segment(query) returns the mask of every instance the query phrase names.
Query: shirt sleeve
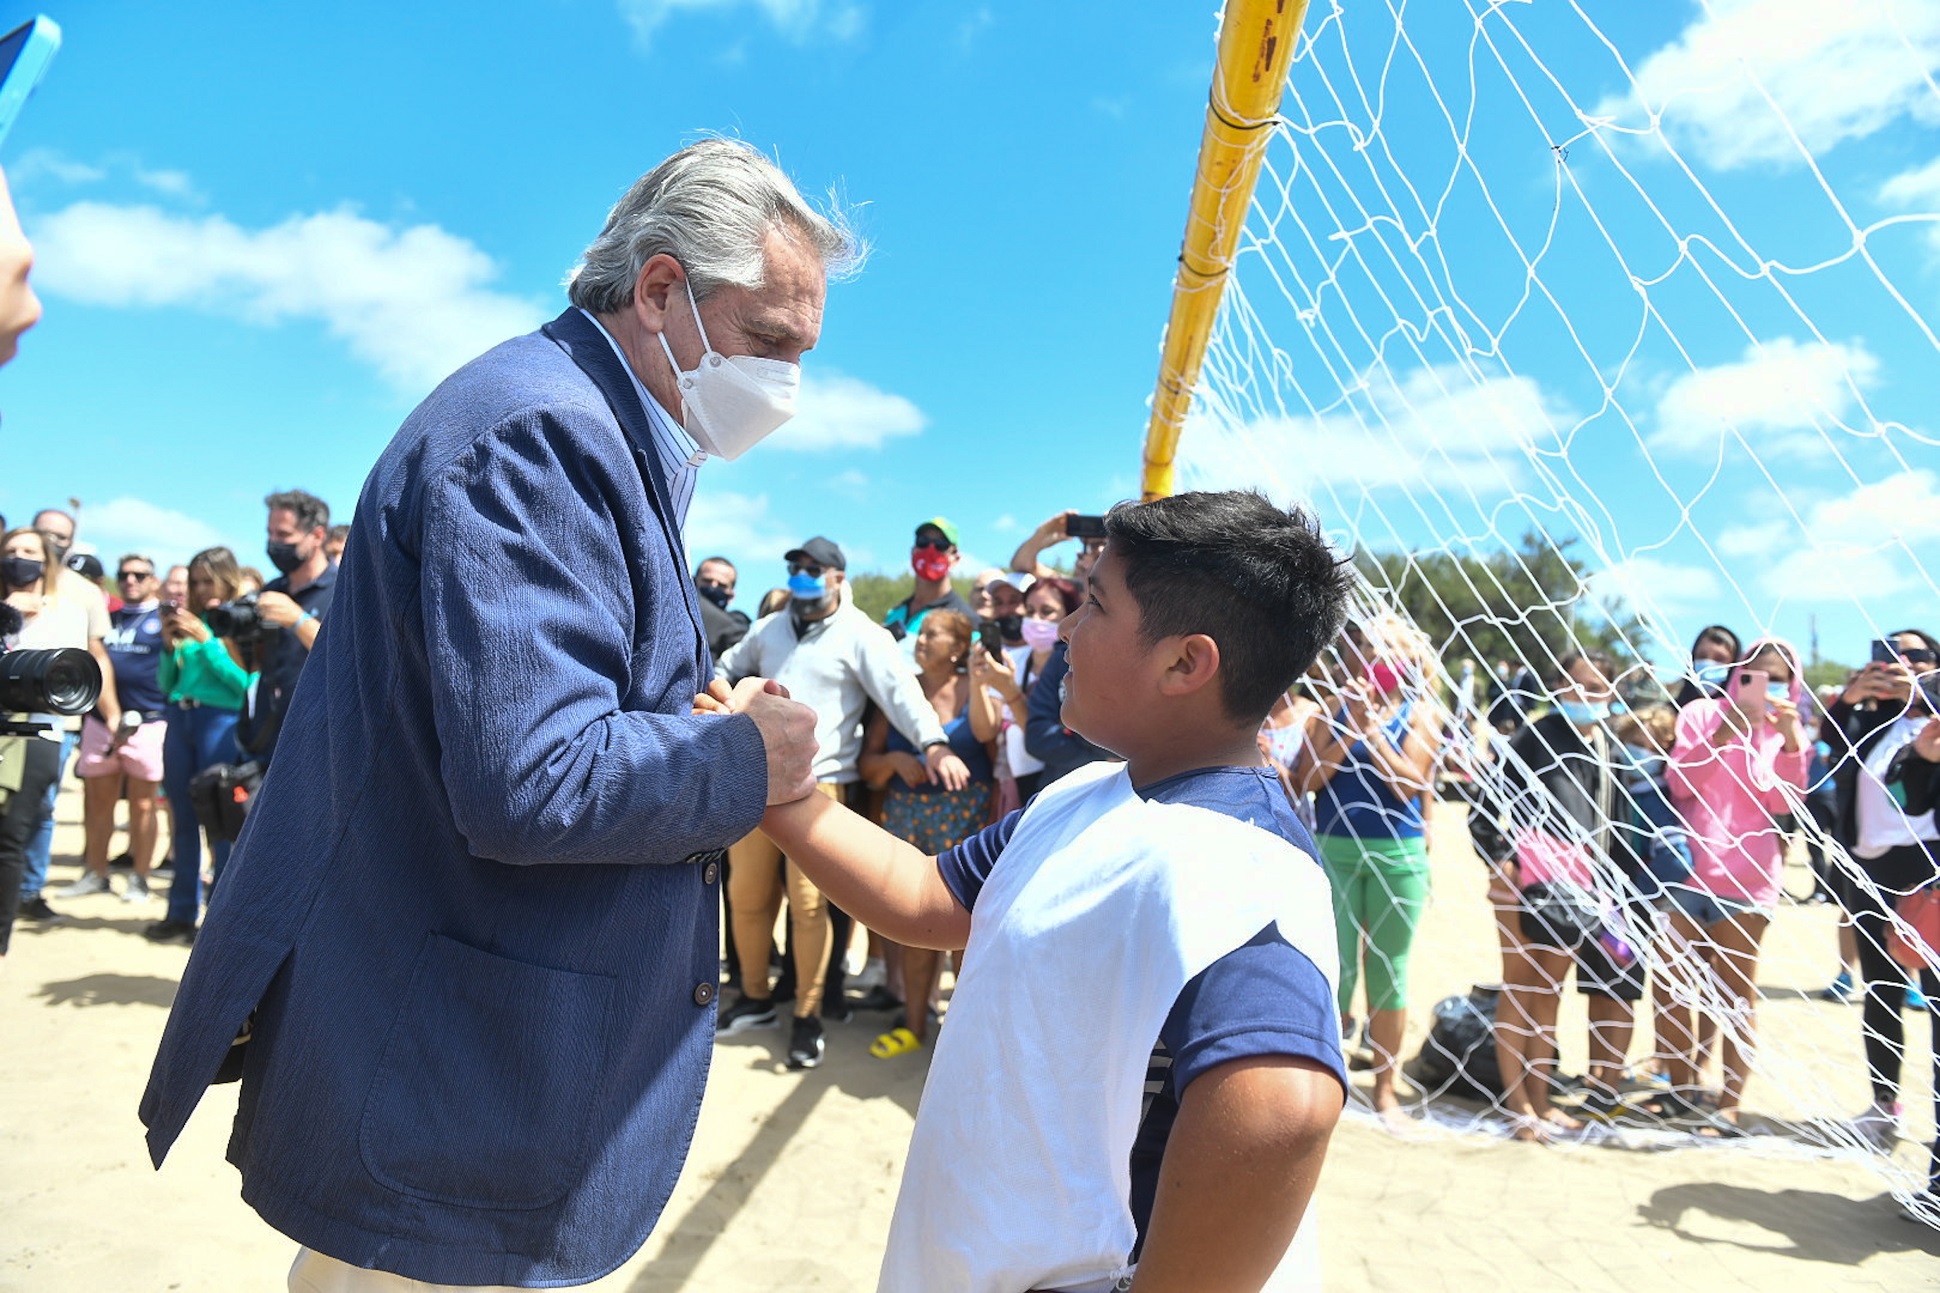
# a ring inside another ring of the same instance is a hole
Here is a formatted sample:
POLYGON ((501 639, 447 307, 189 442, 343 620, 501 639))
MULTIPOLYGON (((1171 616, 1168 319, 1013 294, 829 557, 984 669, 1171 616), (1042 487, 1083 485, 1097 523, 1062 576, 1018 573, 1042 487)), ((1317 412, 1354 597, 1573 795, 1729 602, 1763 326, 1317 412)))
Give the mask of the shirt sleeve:
POLYGON ((1181 989, 1160 1036, 1172 1058, 1172 1089, 1181 1096, 1192 1080, 1215 1066, 1237 1059, 1268 1055, 1291 1056, 1319 1063, 1334 1075, 1345 1091, 1348 1085, 1333 989, 1317 966, 1270 925, 1247 943, 1213 963, 1181 989))
POLYGON ((937 864, 942 880, 965 910, 973 910, 977 897, 1015 830, 1023 810, 1019 809, 961 841, 937 856, 937 864))

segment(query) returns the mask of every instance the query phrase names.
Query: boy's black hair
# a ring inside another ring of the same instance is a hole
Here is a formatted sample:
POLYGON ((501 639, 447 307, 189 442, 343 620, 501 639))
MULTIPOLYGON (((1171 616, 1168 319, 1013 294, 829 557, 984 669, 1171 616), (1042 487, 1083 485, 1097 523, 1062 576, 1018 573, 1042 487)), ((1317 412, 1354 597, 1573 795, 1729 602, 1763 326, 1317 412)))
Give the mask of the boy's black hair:
POLYGON ((1206 634, 1219 646, 1222 708, 1237 723, 1260 720, 1341 629, 1356 572, 1325 543, 1316 516, 1302 509, 1284 510, 1254 491, 1190 492, 1144 503, 1119 503, 1104 518, 1108 543, 1123 570, 1126 587, 1139 607, 1141 638, 1149 645, 1174 635, 1206 634))

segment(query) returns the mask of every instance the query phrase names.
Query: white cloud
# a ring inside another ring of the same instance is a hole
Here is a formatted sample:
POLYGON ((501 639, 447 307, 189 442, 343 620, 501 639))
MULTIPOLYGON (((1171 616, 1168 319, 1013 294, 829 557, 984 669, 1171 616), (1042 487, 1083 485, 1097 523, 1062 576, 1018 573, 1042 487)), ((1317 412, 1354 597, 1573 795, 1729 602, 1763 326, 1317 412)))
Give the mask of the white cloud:
POLYGON ((760 12, 778 32, 799 43, 815 35, 824 35, 842 42, 859 35, 867 19, 867 9, 857 0, 620 0, 619 9, 643 49, 649 47, 663 25, 679 14, 709 12, 720 13, 751 9, 760 12))
MULTIPOLYGON (((1786 454, 1799 457, 1822 455, 1830 449, 1827 436, 1842 436, 1857 403, 1856 391, 1873 387, 1879 374, 1879 361, 1860 343, 1799 342, 1783 338, 1749 345, 1740 361, 1692 370, 1671 382, 1658 404, 1656 428, 1647 441, 1651 447, 1686 453, 1715 453, 1727 432, 1734 428, 1762 455, 1786 454)), ((1875 430, 1870 421, 1862 430, 1875 430)))
POLYGON ((1866 136, 1904 117, 1926 125, 1940 123, 1940 102, 1928 80, 1930 70, 1940 63, 1940 6, 1925 0, 1710 0, 1676 39, 1635 66, 1633 92, 1604 99, 1589 114, 1641 128, 1645 111, 1658 110, 1665 133, 1718 169, 1762 164, 1797 165, 1804 160, 1784 127, 1788 118, 1801 143, 1817 155, 1846 139, 1866 136))
POLYGON ((775 448, 808 452, 878 449, 886 440, 917 435, 928 423, 918 406, 906 398, 884 391, 864 381, 840 373, 814 367, 812 362, 804 371, 796 415, 764 443, 775 448))
MULTIPOLYGON (((134 497, 124 496, 81 508, 76 540, 80 548, 93 550, 112 572, 114 562, 127 553, 141 553, 165 565, 183 563, 195 552, 208 547, 232 544, 229 538, 199 518, 134 497)), ((238 550, 243 564, 250 564, 249 553, 238 550)))
MULTIPOLYGON (((768 572, 747 581, 750 586, 759 580, 774 579, 780 570, 783 554, 809 536, 795 532, 771 512, 768 496, 711 490, 703 483, 690 505, 684 537, 690 560, 695 563, 712 553, 725 555, 744 569, 768 572)), ((761 589, 749 588, 758 596, 761 589)))
POLYGON ((958 26, 956 36, 958 47, 965 53, 971 52, 982 32, 994 23, 994 15, 988 6, 980 6, 968 14, 958 26))
MULTIPOLYGON (((1847 601, 1909 593, 1931 595, 1932 586, 1916 574, 1908 551, 1940 541, 1940 473, 1920 468, 1857 487, 1850 493, 1817 502, 1805 511, 1802 531, 1778 521, 1731 528, 1719 535, 1718 546, 1724 553, 1766 560, 1760 583, 1771 595, 1797 601, 1847 601)), ((1930 557, 1926 562, 1929 573, 1935 565, 1930 557)))
POLYGON ((1940 207, 1940 157, 1928 164, 1892 177, 1883 184, 1878 193, 1879 202, 1887 205, 1940 207))
POLYGON ((1006 513, 996 518, 991 524, 990 528, 995 534, 1008 534, 1018 530, 1020 524, 1014 514, 1006 513))
POLYGON ((106 177, 108 171, 103 167, 81 162, 51 148, 40 147, 29 150, 7 169, 12 186, 19 187, 47 178, 66 184, 78 184, 98 182, 106 177))
POLYGON ((1712 570, 1701 566, 1678 565, 1647 555, 1636 555, 1592 574, 1588 581, 1592 596, 1607 605, 1616 598, 1628 606, 1655 613, 1660 619, 1667 612, 1700 606, 1717 598, 1721 591, 1720 581, 1712 570))
POLYGON ((134 153, 119 151, 108 154, 97 163, 82 162, 54 149, 42 147, 31 150, 9 168, 9 176, 15 186, 30 186, 44 179, 71 186, 99 183, 117 175, 125 176, 139 186, 176 200, 200 202, 201 196, 186 173, 178 170, 145 167, 134 153))
POLYGON ((498 269, 478 246, 435 225, 392 227, 344 210, 293 216, 272 227, 248 230, 219 215, 187 217, 148 206, 125 206, 83 201, 33 222, 37 283, 55 294, 101 307, 195 308, 263 324, 315 319, 405 395, 421 394, 461 364, 499 342, 533 328, 545 317, 537 302, 490 288, 498 269))
POLYGON ((1397 382, 1380 373, 1372 374, 1353 396, 1354 411, 1339 410, 1312 417, 1267 416, 1234 428, 1229 420, 1193 417, 1180 439, 1182 471, 1199 484, 1261 487, 1276 495, 1310 497, 1329 489, 1435 488, 1493 494, 1513 487, 1523 478, 1526 446, 1553 441, 1553 428, 1572 419, 1525 377, 1477 378, 1464 370, 1446 366, 1413 370, 1397 382))

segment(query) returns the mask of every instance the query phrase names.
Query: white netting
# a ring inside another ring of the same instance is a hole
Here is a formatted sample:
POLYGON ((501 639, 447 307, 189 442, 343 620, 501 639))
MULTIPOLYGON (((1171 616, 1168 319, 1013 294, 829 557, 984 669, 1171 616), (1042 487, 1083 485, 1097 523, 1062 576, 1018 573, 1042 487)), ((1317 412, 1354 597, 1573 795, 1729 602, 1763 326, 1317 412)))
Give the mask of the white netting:
MULTIPOLYGON (((1805 840, 1821 846, 1832 887, 1880 895, 1871 875, 1814 824, 1801 793, 1779 792, 1800 822, 1783 852, 1783 895, 1760 947, 1756 1033, 1720 978, 1685 965, 1599 818, 1576 826, 1487 735, 1485 681, 1498 661, 1548 681, 1572 641, 1612 649, 1633 700, 1679 689, 1698 627, 1723 622, 1742 639, 1796 638, 1813 681, 1846 679, 1817 653, 1822 634, 1838 663, 1859 666, 1882 633, 1940 619, 1940 477, 1930 422, 1940 345, 1927 314, 1940 268, 1939 6, 1742 0, 1671 13, 1668 6, 1315 2, 1181 446, 1181 486, 1251 484, 1315 503, 1329 529, 1363 555, 1371 621, 1393 655, 1418 632, 1426 666, 1406 689, 1433 718, 1438 773, 1484 801, 1510 848, 1534 826, 1588 852, 1604 907, 1628 896, 1628 933, 1657 981, 1717 1022, 1700 1087, 1715 1088, 1726 1042, 1752 1053, 1742 1119, 1768 1151, 1867 1153, 1902 1196, 1924 1187, 1932 1126, 1927 1019, 1906 1010, 1902 1146, 1883 1151, 1846 1123, 1872 1099, 1858 1007, 1816 1000, 1839 968, 1836 907, 1798 902, 1814 890, 1805 840), (1478 662, 1481 682, 1459 683, 1462 659, 1478 662)), ((1446 926, 1468 940, 1440 959, 1479 981, 1501 977, 1479 869, 1475 887, 1434 900, 1473 908, 1446 926)), ((1641 1090, 1604 1126, 1629 1143, 1678 1143, 1705 1119, 1637 1114, 1641 1090)), ((1628 1060, 1638 1078, 1686 1047, 1641 1009, 1628 1060)), ((1501 1125, 1502 1103, 1465 1105, 1442 1096, 1426 1108, 1438 1123, 1501 1125)), ((1408 1054, 1418 1046, 1423 1002, 1468 990, 1467 977, 1423 985, 1416 957, 1408 1054)), ((1564 1069, 1584 1062, 1582 1007, 1568 991, 1561 1026, 1564 1069)), ((1632 826, 1636 798, 1622 785, 1603 811, 1632 826)), ((1431 814, 1438 830, 1462 832, 1459 803, 1431 814)), ((1535 763, 1575 757, 1543 747, 1535 763)))

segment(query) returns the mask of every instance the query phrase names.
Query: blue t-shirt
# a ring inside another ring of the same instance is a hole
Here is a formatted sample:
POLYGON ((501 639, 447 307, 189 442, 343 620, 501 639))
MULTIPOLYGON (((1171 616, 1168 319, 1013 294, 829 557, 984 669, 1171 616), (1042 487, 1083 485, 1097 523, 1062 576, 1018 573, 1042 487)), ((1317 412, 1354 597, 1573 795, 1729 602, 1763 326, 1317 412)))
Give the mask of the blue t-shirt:
POLYGON ((117 696, 123 709, 138 711, 149 717, 160 716, 167 704, 158 682, 159 664, 164 651, 161 608, 157 605, 144 609, 128 606, 110 613, 111 627, 103 641, 111 663, 117 696))
MULTIPOLYGON (((977 739, 972 731, 966 706, 965 710, 943 728, 951 750, 965 763, 973 784, 989 784, 994 778, 994 770, 985 744, 977 739)), ((914 753, 920 756, 922 752, 892 724, 885 747, 888 751, 914 753)), ((889 783, 892 791, 914 793, 933 793, 942 790, 940 783, 932 781, 913 787, 906 784, 898 776, 889 783)))
MULTIPOLYGON (((1243 946, 1216 961, 1183 987, 1156 1041, 1146 1083, 1146 1106, 1131 1156, 1131 1204, 1141 1243, 1151 1214, 1163 1152, 1185 1088, 1198 1076, 1221 1063, 1252 1056, 1285 1055, 1319 1062, 1347 1087, 1334 994, 1321 970, 1269 925, 1243 946)), ((1272 768, 1220 767, 1181 773, 1137 790, 1143 800, 1187 804, 1219 812, 1281 836, 1313 858, 1316 848, 1272 768)), ((937 856, 938 869, 951 893, 970 911, 1023 816, 1020 809, 937 856)))
MULTIPOLYGON (((1399 800, 1375 765, 1364 741, 1356 741, 1347 751, 1343 765, 1314 796, 1317 834, 1369 840, 1406 840, 1424 837, 1420 799, 1399 800)), ((1381 726, 1388 741, 1399 749, 1407 739, 1412 724, 1413 702, 1405 702, 1396 715, 1381 726)), ((1334 721, 1343 721, 1338 712, 1334 721)))

